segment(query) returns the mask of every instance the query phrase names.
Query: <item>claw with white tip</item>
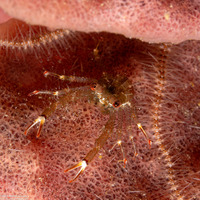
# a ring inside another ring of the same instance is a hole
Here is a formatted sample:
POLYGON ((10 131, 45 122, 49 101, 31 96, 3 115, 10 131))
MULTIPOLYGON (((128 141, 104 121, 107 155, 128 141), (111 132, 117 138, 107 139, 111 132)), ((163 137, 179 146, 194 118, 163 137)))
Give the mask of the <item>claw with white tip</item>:
POLYGON ((88 165, 86 161, 84 160, 82 161, 81 161, 77 164, 65 170, 64 172, 66 172, 70 171, 79 167, 81 167, 77 174, 76 175, 73 179, 69 181, 70 183, 76 180, 83 172, 87 166, 88 165))
POLYGON ((39 129, 38 129, 36 137, 38 138, 40 136, 41 130, 45 121, 45 116, 40 116, 29 126, 28 127, 25 131, 24 134, 27 135, 28 131, 34 126, 38 123, 41 123, 39 125, 39 129))

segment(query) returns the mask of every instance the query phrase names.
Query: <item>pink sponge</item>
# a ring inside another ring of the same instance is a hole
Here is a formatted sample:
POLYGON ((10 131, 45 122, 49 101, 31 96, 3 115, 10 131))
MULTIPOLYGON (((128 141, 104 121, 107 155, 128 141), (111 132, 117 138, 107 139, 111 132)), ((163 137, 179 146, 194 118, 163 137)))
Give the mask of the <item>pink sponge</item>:
MULTIPOLYGON (((50 40, 44 45, 37 46, 17 47, 19 40, 13 39, 11 44, 15 47, 1 47, 1 121, 0 125, 1 135, 0 159, 1 163, 0 186, 0 196, 5 199, 14 198, 43 200, 52 199, 145 199, 151 200, 164 199, 194 199, 199 197, 199 165, 198 161, 199 153, 199 93, 199 42, 186 42, 175 46, 152 45, 136 40, 127 39, 122 36, 104 33, 88 35, 77 33, 73 35, 65 35, 56 40, 50 40), (129 78, 134 89, 134 97, 133 101, 138 114, 138 118, 153 141, 151 149, 134 124, 130 124, 125 114, 117 116, 123 121, 116 120, 116 131, 122 124, 123 136, 123 147, 128 161, 125 169, 122 161, 123 158, 119 147, 110 152, 109 151, 117 139, 115 130, 102 151, 74 183, 69 183, 75 172, 64 173, 65 169, 81 160, 92 147, 96 139, 100 134, 109 116, 102 113, 100 108, 91 103, 87 98, 81 98, 58 110, 46 121, 41 136, 36 140, 36 129, 31 130, 26 138, 23 134, 25 128, 41 113, 42 109, 55 100, 54 98, 33 96, 28 98, 27 94, 36 89, 56 90, 62 88, 80 86, 43 77, 44 70, 52 71, 61 74, 82 76, 99 79, 103 71, 112 74, 120 74, 129 78), (130 132, 133 134, 138 156, 135 158, 133 145, 128 136, 130 132), (98 50, 98 54, 94 53, 94 49, 98 50)), ((49 34, 46 30, 36 27, 32 27, 33 41, 37 41, 38 35, 49 34)), ((26 38, 22 31, 20 35, 26 38)))
POLYGON ((190 39, 200 39, 200 10, 199 1, 195 1, 185 0, 181 1, 173 0, 150 0, 152 1, 146 0, 126 0, 128 1, 120 0, 106 0, 96 1, 98 0, 86 1, 70 0, 50 1, 46 0, 40 1, 16 0, 12 1, 8 0, 0 1, 0 7, 4 9, 9 15, 32 24, 43 25, 53 29, 60 28, 66 28, 71 30, 75 30, 87 32, 99 32, 103 31, 122 34, 127 37, 140 39, 144 41, 153 42, 169 42, 178 43, 190 39))
MULTIPOLYGON (((50 32, 45 27, 31 26, 15 20, 1 25, 0 32, 0 138, 0 199, 24 199, 47 200, 74 199, 146 199, 150 200, 187 199, 198 199, 200 195, 199 157, 200 153, 199 116, 200 97, 199 84, 200 69, 199 65, 200 45, 199 41, 188 41, 175 45, 150 44, 133 39, 128 39, 121 35, 105 33, 73 33, 58 31, 50 32), (24 136, 24 130, 51 102, 55 101, 55 97, 41 96, 28 97, 29 93, 35 90, 55 90, 71 87, 79 87, 80 85, 60 81, 53 78, 45 78, 42 73, 46 70, 61 74, 81 76, 98 79, 102 76, 102 72, 114 75, 119 74, 128 77, 132 83, 134 99, 132 99, 140 122, 153 141, 151 150, 144 138, 140 133, 134 123, 130 124, 130 120, 126 114, 119 113, 112 136, 101 151, 76 182, 69 183, 75 172, 64 173, 64 170, 81 160, 92 147, 108 119, 108 115, 102 112, 101 108, 91 103, 87 97, 71 102, 63 108, 58 110, 46 121, 40 137, 36 139, 37 128, 30 131, 28 136, 24 136), (123 157, 119 147, 110 151, 117 140, 116 133, 119 128, 123 131, 123 147, 127 160, 126 169, 122 161, 123 157), (134 147, 128 136, 132 133, 138 155, 134 157, 134 147)), ((34 4, 27 1, 2 1, 0 5, 10 14, 32 23, 43 24, 53 28, 62 27, 87 31, 109 31, 123 34, 129 37, 136 37, 150 42, 155 41, 169 41, 177 43, 186 39, 199 39, 199 9, 197 1, 183 1, 179 4, 174 1, 78 1, 61 1, 55 3, 35 0, 34 4)))

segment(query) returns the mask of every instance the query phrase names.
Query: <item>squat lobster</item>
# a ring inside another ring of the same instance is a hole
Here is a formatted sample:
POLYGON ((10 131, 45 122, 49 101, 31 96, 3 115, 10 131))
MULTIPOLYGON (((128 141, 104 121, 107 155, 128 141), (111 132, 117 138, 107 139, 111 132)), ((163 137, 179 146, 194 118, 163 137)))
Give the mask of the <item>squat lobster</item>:
MULTIPOLYGON (((123 111, 126 113, 142 132, 148 142, 149 146, 151 146, 151 141, 142 126, 138 121, 135 109, 131 103, 132 95, 129 79, 119 76, 113 77, 105 73, 103 75, 99 80, 82 77, 72 76, 59 75, 51 72, 45 71, 44 74, 45 77, 52 76, 62 80, 65 80, 71 82, 77 82, 87 84, 84 86, 73 88, 69 88, 57 91, 40 91, 36 90, 29 94, 29 96, 35 95, 42 94, 54 95, 59 97, 57 101, 53 103, 47 108, 43 111, 41 115, 25 130, 24 134, 27 135, 28 131, 34 126, 39 123, 39 126, 36 137, 39 137, 44 123, 47 118, 54 112, 59 104, 63 106, 68 102, 73 101, 86 97, 90 100, 103 107, 106 112, 110 116, 100 136, 96 140, 93 149, 88 152, 84 159, 77 164, 65 170, 67 172, 76 168, 80 167, 80 169, 74 178, 69 182, 72 182, 77 179, 87 166, 94 158, 99 151, 104 145, 112 133, 113 131, 116 118, 116 115, 123 111)), ((117 131, 117 137, 118 139, 112 150, 116 144, 120 146, 123 156, 124 167, 128 159, 126 159, 123 151, 121 138, 122 136, 122 130, 117 131)), ((134 150, 134 154, 137 155, 136 149, 134 143, 133 144, 134 150)), ((133 143, 133 136, 133 135, 132 132, 129 136, 133 143)))

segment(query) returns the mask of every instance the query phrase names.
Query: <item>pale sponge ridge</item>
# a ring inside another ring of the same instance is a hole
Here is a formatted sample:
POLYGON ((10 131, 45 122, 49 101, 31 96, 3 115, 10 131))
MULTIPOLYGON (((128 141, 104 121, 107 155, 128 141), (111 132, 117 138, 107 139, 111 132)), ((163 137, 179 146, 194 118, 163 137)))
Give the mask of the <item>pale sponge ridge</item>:
POLYGON ((53 29, 60 28, 66 28, 70 30, 89 32, 100 32, 104 31, 121 34, 129 38, 136 38, 150 42, 166 42, 179 43, 186 40, 193 39, 200 39, 200 5, 198 0, 194 1, 186 0, 181 1, 173 0, 144 0, 142 1, 138 0, 134 1, 130 0, 125 1, 123 0, 116 0, 84 1, 72 0, 50 1, 46 0, 42 1, 14 0, 6 0, 0 2, 0 7, 9 14, 14 17, 25 21, 28 23, 35 25, 43 25, 53 29))

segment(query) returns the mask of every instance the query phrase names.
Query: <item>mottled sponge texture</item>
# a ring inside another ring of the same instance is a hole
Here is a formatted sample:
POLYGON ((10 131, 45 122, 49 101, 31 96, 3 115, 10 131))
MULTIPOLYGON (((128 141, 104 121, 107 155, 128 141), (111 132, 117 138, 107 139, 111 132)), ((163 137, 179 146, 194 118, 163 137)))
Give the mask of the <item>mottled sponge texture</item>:
POLYGON ((43 25, 53 28, 66 28, 71 30, 75 30, 87 32, 99 32, 103 31, 122 34, 128 37, 140 39, 144 41, 155 42, 171 42, 176 43, 191 39, 200 39, 200 4, 199 0, 142 0, 94 0, 87 1, 71 0, 52 1, 46 0, 40 1, 34 0, 5 0, 0 2, 0 7, 11 16, 25 21, 32 24, 43 25))
POLYGON ((176 45, 152 45, 136 40, 127 39, 122 36, 109 34, 77 34, 66 36, 58 41, 48 42, 39 48, 17 49, 19 48, 1 48, 1 97, 0 128, 1 132, 0 161, 1 165, 0 182, 0 192, 1 198, 7 199, 13 196, 23 199, 52 200, 69 199, 146 199, 150 200, 187 199, 199 199, 199 170, 200 137, 199 133, 200 119, 199 101, 200 97, 199 86, 200 82, 199 75, 200 71, 199 56, 200 43, 192 41, 176 45), (40 138, 36 139, 36 128, 31 129, 27 137, 23 135, 25 129, 42 111, 50 103, 56 100, 55 97, 41 96, 27 97, 28 93, 36 89, 55 90, 67 87, 74 87, 79 85, 59 81, 53 78, 43 78, 44 69, 61 74, 82 76, 99 79, 104 71, 113 75, 120 74, 129 78, 134 89, 134 96, 133 100, 139 121, 150 136, 153 142, 151 149, 143 136, 134 123, 130 123, 125 114, 119 114, 113 134, 104 147, 80 177, 74 183, 69 183, 76 172, 63 173, 65 169, 81 160, 92 147, 96 139, 100 134, 109 116, 101 112, 100 108, 92 103, 85 97, 73 102, 57 110, 46 122, 40 138), (120 128, 123 132, 123 148, 128 161, 125 169, 122 161, 123 157, 119 147, 109 151, 117 140, 116 131, 120 128), (129 139, 130 127, 139 156, 134 157, 134 147, 129 139), (94 53, 94 49, 98 49, 98 54, 94 53), (69 48, 65 49, 66 40, 69 48), (36 53, 40 50, 40 54, 36 53))
POLYGON ((113 0, 107 1, 102 0, 84 1, 51 1, 5 0, 0 2, 0 7, 9 15, 33 24, 49 26, 47 27, 31 26, 16 20, 11 20, 0 26, 0 173, 0 199, 41 200, 84 200, 88 199, 107 200, 117 199, 124 200, 200 200, 200 87, 200 42, 187 39, 199 39, 200 23, 200 5, 198 0, 186 0, 180 1, 172 0, 160 1, 156 0, 132 1, 113 0), (109 117, 102 108, 90 101, 87 95, 79 98, 75 101, 70 101, 63 107, 58 108, 46 121, 40 137, 36 139, 37 127, 32 128, 27 136, 23 135, 25 130, 38 116, 44 109, 57 100, 55 96, 42 95, 28 96, 33 90, 49 90, 53 91, 65 88, 79 87, 83 84, 64 82, 52 77, 45 78, 43 74, 45 70, 60 74, 80 76, 99 80, 104 72, 113 76, 119 75, 127 77, 130 81, 133 108, 139 121, 153 142, 151 148, 136 124, 130 120, 130 110, 125 110, 117 115, 112 136, 79 178, 75 182, 69 183, 77 171, 63 172, 69 167, 83 159, 93 146, 97 137, 101 134, 109 117), (122 147, 128 161, 124 169, 122 150, 117 146, 110 152, 117 139, 117 133, 122 130, 122 147), (57 31, 51 32, 56 28, 65 28, 82 32, 57 31), (134 145, 128 136, 132 135, 138 156, 134 156, 134 145), (164 44, 149 44, 152 42, 172 42, 164 44))

